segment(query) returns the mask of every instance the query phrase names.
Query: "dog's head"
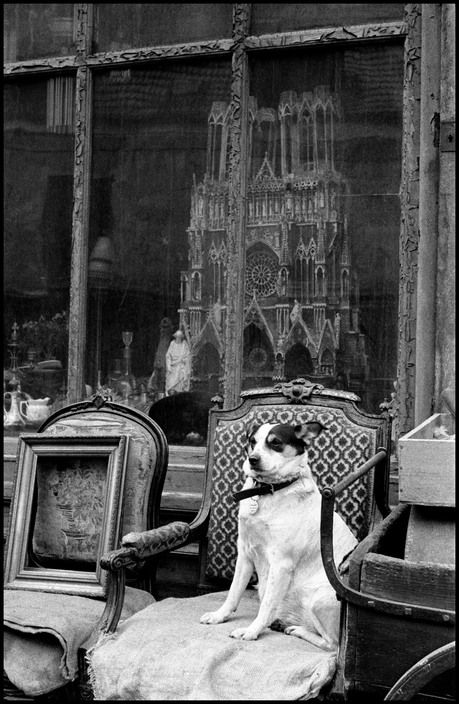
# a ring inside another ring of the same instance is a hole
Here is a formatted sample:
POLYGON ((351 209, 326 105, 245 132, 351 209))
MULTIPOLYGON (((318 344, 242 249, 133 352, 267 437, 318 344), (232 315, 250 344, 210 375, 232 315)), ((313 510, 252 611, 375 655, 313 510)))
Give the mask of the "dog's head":
POLYGON ((246 475, 258 480, 270 483, 281 482, 302 474, 309 474, 306 449, 309 442, 320 434, 325 427, 319 422, 315 421, 299 425, 279 424, 264 424, 257 428, 251 430, 248 437, 248 454, 243 466, 246 475))

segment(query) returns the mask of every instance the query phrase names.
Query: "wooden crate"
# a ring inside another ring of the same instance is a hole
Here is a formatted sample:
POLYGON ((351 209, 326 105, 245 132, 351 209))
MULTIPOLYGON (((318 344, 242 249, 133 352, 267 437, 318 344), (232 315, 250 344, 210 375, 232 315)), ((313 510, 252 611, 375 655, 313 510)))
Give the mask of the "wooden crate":
MULTIPOLYGON (((455 640, 455 626, 450 618, 434 622, 410 616, 399 616, 369 608, 348 604, 346 614, 346 645, 344 659, 344 680, 350 701, 382 701, 385 694, 406 671, 437 648, 455 640), (361 700, 357 697, 359 692, 364 694, 361 700)), ((364 542, 359 545, 350 560, 349 586, 367 594, 412 605, 427 606, 447 611, 455 611, 455 565, 412 562, 403 558, 405 548, 404 544, 412 508, 401 503, 364 542)), ((422 694, 429 701, 456 702, 455 673, 448 671, 423 687, 422 694)))
POLYGON ((399 439, 399 502, 428 506, 455 507, 455 439, 434 438, 434 431, 440 423, 446 426, 450 433, 452 429, 450 414, 435 414, 399 439))

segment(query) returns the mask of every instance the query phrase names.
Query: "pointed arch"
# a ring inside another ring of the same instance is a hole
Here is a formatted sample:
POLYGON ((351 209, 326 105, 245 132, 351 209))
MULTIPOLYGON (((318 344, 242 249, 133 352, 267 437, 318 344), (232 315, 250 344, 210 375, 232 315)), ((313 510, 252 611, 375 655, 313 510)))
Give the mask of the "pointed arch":
POLYGON ((314 367, 311 355, 307 347, 300 342, 297 342, 285 353, 284 375, 287 381, 291 380, 295 378, 310 375, 314 372, 314 367))

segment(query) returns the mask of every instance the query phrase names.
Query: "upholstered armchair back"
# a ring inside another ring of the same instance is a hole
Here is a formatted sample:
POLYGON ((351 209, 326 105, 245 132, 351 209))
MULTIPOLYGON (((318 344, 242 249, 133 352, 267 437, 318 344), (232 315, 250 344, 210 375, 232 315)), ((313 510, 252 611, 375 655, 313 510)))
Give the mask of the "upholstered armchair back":
MULTIPOLYGON (((168 446, 163 432, 155 422, 143 413, 123 405, 105 401, 98 407, 89 402, 82 402, 62 409, 54 414, 40 427, 39 432, 54 436, 100 436, 129 435, 122 505, 120 536, 132 531, 148 530, 158 525, 159 508, 162 489, 167 468, 168 446)), ((36 558, 68 561, 69 555, 74 562, 93 562, 97 553, 96 546, 98 537, 91 506, 97 507, 97 502, 103 499, 104 483, 103 468, 96 458, 83 462, 69 458, 65 478, 72 474, 71 496, 66 496, 65 487, 58 471, 43 472, 39 479, 37 508, 34 529, 36 558), (72 552, 68 547, 68 540, 72 540, 72 552), (56 531, 57 526, 71 529, 56 531), (72 526, 78 529, 72 534, 72 526), (76 467, 69 467, 73 461, 76 467), (73 515, 78 508, 78 516, 73 515)))
MULTIPOLYGON (((313 442, 308 450, 310 466, 319 488, 332 486, 355 470, 374 454, 379 446, 387 450, 390 439, 390 421, 387 414, 375 415, 366 413, 358 408, 359 397, 352 393, 330 390, 300 382, 281 385, 277 388, 243 392, 241 405, 237 409, 211 411, 208 441, 208 470, 211 482, 210 495, 211 507, 208 532, 208 547, 205 573, 206 579, 231 580, 236 562, 237 520, 238 505, 232 499, 232 492, 241 489, 243 482, 242 466, 247 450, 247 436, 253 426, 265 423, 286 423, 297 424, 313 420, 319 420, 326 428, 313 442)), ((337 509, 358 539, 363 539, 379 516, 374 499, 374 471, 372 471, 346 489, 337 499, 337 509)))

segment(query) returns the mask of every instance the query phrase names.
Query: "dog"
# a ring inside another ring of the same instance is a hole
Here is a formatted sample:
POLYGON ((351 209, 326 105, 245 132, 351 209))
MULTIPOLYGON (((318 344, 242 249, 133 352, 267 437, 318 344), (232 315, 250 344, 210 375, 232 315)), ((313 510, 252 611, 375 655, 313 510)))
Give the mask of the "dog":
MULTIPOLYGON (((264 424, 250 434, 248 455, 242 467, 246 478, 242 491, 235 494, 236 500, 240 500, 238 527, 237 558, 234 577, 225 602, 218 610, 204 614, 199 621, 205 624, 217 624, 227 621, 237 607, 254 572, 258 575, 259 608, 256 618, 247 626, 233 630, 230 637, 245 640, 256 640, 265 628, 282 631, 287 635, 299 637, 330 653, 337 653, 339 636, 340 605, 323 569, 320 547, 320 525, 321 495, 309 469, 306 446, 326 428, 319 422, 310 422, 302 425, 264 424)), ((334 555, 337 566, 354 548, 358 541, 336 512, 334 518, 334 555)), ((330 676, 329 671, 318 685, 322 686, 330 676)))

